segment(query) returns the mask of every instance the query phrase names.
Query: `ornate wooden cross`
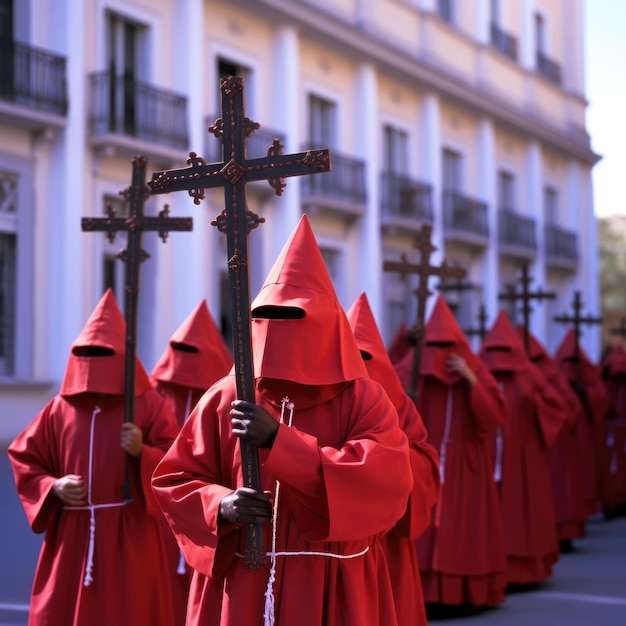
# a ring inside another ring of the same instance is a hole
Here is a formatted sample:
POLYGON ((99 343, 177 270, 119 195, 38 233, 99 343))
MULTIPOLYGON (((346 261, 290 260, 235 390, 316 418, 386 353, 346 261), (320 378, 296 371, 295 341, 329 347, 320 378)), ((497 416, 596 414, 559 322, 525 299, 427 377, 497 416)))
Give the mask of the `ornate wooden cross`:
POLYGON ((488 331, 487 324, 487 316, 485 306, 481 303, 479 308, 478 321, 479 323, 477 328, 470 328, 463 331, 467 336, 474 336, 478 335, 482 341, 483 341, 488 331))
MULTIPOLYGON (((192 151, 187 162, 191 166, 183 169, 155 172, 149 184, 156 195, 185 189, 198 205, 206 188, 224 187, 225 208, 212 224, 226 234, 229 277, 232 302, 233 346, 237 393, 238 399, 255 402, 250 322, 249 270, 247 237, 250 231, 264 221, 246 207, 245 184, 252 181, 267 180, 279 197, 285 185, 283 178, 330 171, 330 150, 314 150, 288 155, 282 155, 283 148, 278 139, 269 147, 267 157, 247 160, 245 153, 245 141, 260 125, 244 116, 244 82, 242 77, 229 76, 220 82, 222 115, 208 130, 223 142, 223 162, 208 164, 192 151)), ((257 448, 240 438, 244 486, 260 490, 260 481, 257 448)), ((247 525, 245 563, 254 570, 266 561, 263 543, 262 525, 247 525)))
POLYGON ((580 362, 580 358, 579 354, 580 350, 579 342, 581 334, 581 326, 584 324, 590 325, 597 324, 601 324, 603 320, 599 317, 594 317, 589 315, 585 316, 582 315, 582 303, 580 291, 575 291, 574 298, 572 303, 573 315, 567 316, 569 315, 556 316, 552 319, 557 322, 563 324, 572 324, 574 328, 575 342, 575 355, 579 364, 580 362))
POLYGON ((530 292, 530 282, 531 278, 528 272, 528 267, 525 263, 521 268, 521 273, 519 281, 522 291, 518 292, 514 289, 508 290, 504 293, 500 293, 498 297, 502 300, 521 301, 521 309, 523 317, 524 337, 524 343, 527 354, 530 354, 529 326, 530 316, 532 309, 530 305, 531 300, 539 300, 552 299, 556 297, 556 293, 544 291, 539 287, 535 292, 530 292))
POLYGON ((417 298, 417 312, 414 333, 416 341, 414 349, 410 383, 408 392, 416 403, 417 401, 417 383, 424 330, 424 321, 427 298, 434 292, 429 290, 428 281, 430 276, 437 276, 444 280, 448 278, 464 279, 468 271, 464 268, 447 266, 445 259, 440 266, 430 265, 430 256, 437 248, 431 243, 432 225, 424 224, 421 229, 416 247, 420 254, 420 263, 410 263, 406 255, 402 253, 400 262, 384 261, 383 270, 397 272, 404 275, 409 274, 418 274, 418 286, 413 291, 417 298))
MULTIPOLYGON (((125 283, 124 312, 126 324, 125 347, 124 421, 133 423, 135 406, 135 368, 140 265, 150 255, 141 247, 143 231, 157 231, 162 240, 166 241, 169 231, 192 231, 192 218, 171 218, 167 207, 156 216, 144 216, 144 203, 150 192, 145 182, 146 174, 146 158, 142 156, 135 156, 132 161, 132 184, 119 194, 129 202, 129 217, 116 217, 114 207, 107 206, 107 217, 103 218, 88 217, 82 219, 81 226, 83 231, 104 231, 109 241, 113 242, 118 231, 127 231, 127 247, 117 255, 125 264, 125 283)), ((130 485, 127 472, 127 481, 122 489, 125 499, 130 499, 130 485)))

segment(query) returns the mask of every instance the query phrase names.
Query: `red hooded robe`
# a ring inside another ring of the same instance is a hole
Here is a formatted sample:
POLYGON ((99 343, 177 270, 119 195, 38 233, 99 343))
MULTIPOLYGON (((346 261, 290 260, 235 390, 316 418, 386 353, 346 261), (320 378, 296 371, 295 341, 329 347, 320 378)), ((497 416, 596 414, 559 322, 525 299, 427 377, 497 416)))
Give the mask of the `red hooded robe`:
POLYGON ((410 330, 406 324, 402 323, 399 328, 389 347, 388 354, 391 361, 394 364, 400 361, 411 347, 410 334, 410 330))
POLYGON ((610 406, 603 424, 598 450, 599 454, 599 461, 598 465, 600 488, 600 497, 603 510, 608 517, 615 515, 626 502, 626 351, 622 346, 616 345, 611 348, 604 357, 601 364, 603 376, 607 390, 610 406))
POLYGON ((401 427, 410 441, 413 488, 405 514, 392 529, 382 538, 392 584, 399 626, 424 626, 427 622, 416 551, 413 540, 417 539, 429 523, 432 506, 436 501, 439 490, 439 473, 437 452, 427 441, 427 434, 421 416, 405 391, 391 362, 365 294, 361 294, 347 313, 353 331, 370 377, 380 383, 397 409, 401 427))
MULTIPOLYGON (((578 429, 583 427, 580 422, 585 419, 581 404, 576 394, 552 357, 533 335, 529 334, 530 359, 542 373, 545 378, 555 389, 567 406, 567 421, 553 443, 548 449, 548 455, 558 540, 564 542, 586 536, 585 523, 587 515, 584 493, 580 488, 583 480, 579 460, 578 429)), ((518 334, 523 341, 524 329, 518 326, 518 334)))
POLYGON ((582 347, 576 348, 576 339, 574 329, 570 328, 563 339, 557 351, 555 359, 581 401, 585 418, 581 423, 578 430, 579 458, 583 480, 582 489, 585 495, 586 516, 597 514, 599 504, 598 471, 596 466, 597 450, 601 446, 602 432, 601 425, 609 405, 608 396, 606 389, 602 380, 600 368, 592 363, 582 347))
POLYGON ((396 625, 394 602, 380 536, 391 528, 404 513, 412 485, 408 442, 398 423, 397 413, 381 386, 369 378, 346 316, 338 301, 309 222, 305 215, 280 255, 253 304, 252 330, 256 401, 281 421, 272 448, 259 450, 262 489, 270 491, 278 502, 272 521, 265 528, 264 546, 275 546, 270 562, 252 571, 239 556, 245 549, 245 532, 217 517, 221 499, 242 484, 239 439, 231 431, 230 407, 236 396, 234 375, 221 380, 205 394, 155 472, 152 486, 194 572, 187 619, 188 626, 261 626, 266 608, 278 625, 321 626, 396 625), (275 603, 264 608, 266 589, 275 603))
MULTIPOLYGON (((484 365, 473 353, 462 331, 442 297, 438 296, 426 329, 422 348, 418 389, 418 407, 428 432, 428 440, 440 453, 441 493, 428 528, 416 542, 426 603, 454 605, 492 606, 504 601, 506 581, 506 560, 502 521, 498 495, 493 478, 493 466, 489 454, 488 439, 504 420, 504 401, 497 383, 484 365), (458 375, 447 371, 446 360, 450 354, 461 355, 478 378, 473 387, 458 375)), ((404 385, 408 388, 413 356, 411 349, 396 368, 404 385)))
MULTIPOLYGON (((205 299, 183 322, 173 334, 166 349, 151 373, 152 386, 172 405, 180 429, 203 394, 214 382, 228 374, 233 360, 221 334, 211 316, 205 299)), ((167 521, 161 516, 163 534, 168 556, 175 615, 174 626, 184 626, 191 570, 186 567, 177 543, 167 521)))
POLYGON ((74 343, 60 391, 8 448, 19 495, 32 529, 45 535, 35 574, 30 605, 29 626, 110 626, 114 624, 132 624, 136 626, 171 626, 173 615, 165 553, 158 525, 158 507, 150 488, 151 473, 177 433, 174 416, 158 393, 150 388, 148 377, 138 359, 136 365, 135 422, 143 432, 143 447, 139 458, 127 456, 119 445, 123 418, 125 322, 109 289, 102 298, 74 343), (52 491, 55 480, 69 474, 81 475, 88 487, 88 506, 67 508, 52 491), (120 493, 125 476, 126 461, 129 465, 133 499, 125 503, 120 493), (89 356, 93 349, 105 352, 106 356, 89 356))
POLYGON ((508 567, 507 583, 525 585, 539 582, 552 575, 552 567, 559 557, 555 517, 548 459, 548 450, 567 421, 567 407, 558 394, 528 358, 524 346, 510 322, 505 312, 501 310, 482 344, 480 356, 501 386, 506 404, 506 417, 504 425, 498 429, 494 444, 494 478, 498 484, 502 509, 508 567))

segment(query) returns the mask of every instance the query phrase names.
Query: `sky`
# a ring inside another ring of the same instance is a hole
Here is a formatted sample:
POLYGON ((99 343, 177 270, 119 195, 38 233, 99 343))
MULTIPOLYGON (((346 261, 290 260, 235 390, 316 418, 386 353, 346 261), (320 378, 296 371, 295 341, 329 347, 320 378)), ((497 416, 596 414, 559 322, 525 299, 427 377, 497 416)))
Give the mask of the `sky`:
POLYGON ((585 40, 586 45, 585 56, 586 94, 589 104, 586 117, 587 129, 591 137, 591 148, 603 157, 592 169, 595 213, 600 217, 612 215, 626 215, 626 0, 585 0, 585 40))

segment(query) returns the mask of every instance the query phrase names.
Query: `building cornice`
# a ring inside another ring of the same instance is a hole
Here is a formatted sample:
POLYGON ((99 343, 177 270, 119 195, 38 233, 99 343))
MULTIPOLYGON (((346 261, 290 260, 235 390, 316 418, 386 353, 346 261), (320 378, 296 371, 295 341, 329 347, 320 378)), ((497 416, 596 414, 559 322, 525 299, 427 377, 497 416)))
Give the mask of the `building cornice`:
MULTIPOLYGON (((502 100, 494 93, 468 83, 427 59, 413 57, 404 49, 393 46, 392 42, 382 39, 362 25, 358 28, 336 16, 315 8, 307 2, 288 0, 241 0, 236 4, 275 23, 277 18, 286 21, 301 32, 348 57, 371 63, 400 79, 414 81, 427 90, 436 92, 444 99, 468 108, 477 114, 491 117, 498 124, 512 131, 534 139, 572 158, 576 158, 592 166, 602 157, 591 150, 589 137, 584 129, 573 129, 571 133, 566 133, 529 112, 514 107, 502 100)), ((527 70, 520 67, 519 72, 530 74, 527 70)), ((576 99, 585 102, 579 95, 573 94, 576 99)))

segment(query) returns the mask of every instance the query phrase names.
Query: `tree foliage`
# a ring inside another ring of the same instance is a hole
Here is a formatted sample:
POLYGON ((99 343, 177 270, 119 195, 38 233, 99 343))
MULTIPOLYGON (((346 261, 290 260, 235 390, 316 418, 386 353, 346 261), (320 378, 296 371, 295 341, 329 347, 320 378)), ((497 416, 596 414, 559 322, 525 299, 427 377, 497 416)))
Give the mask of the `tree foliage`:
POLYGON ((602 310, 606 311, 626 308, 626 218, 620 217, 611 217, 598 219, 598 226, 600 265, 600 282, 602 310))

